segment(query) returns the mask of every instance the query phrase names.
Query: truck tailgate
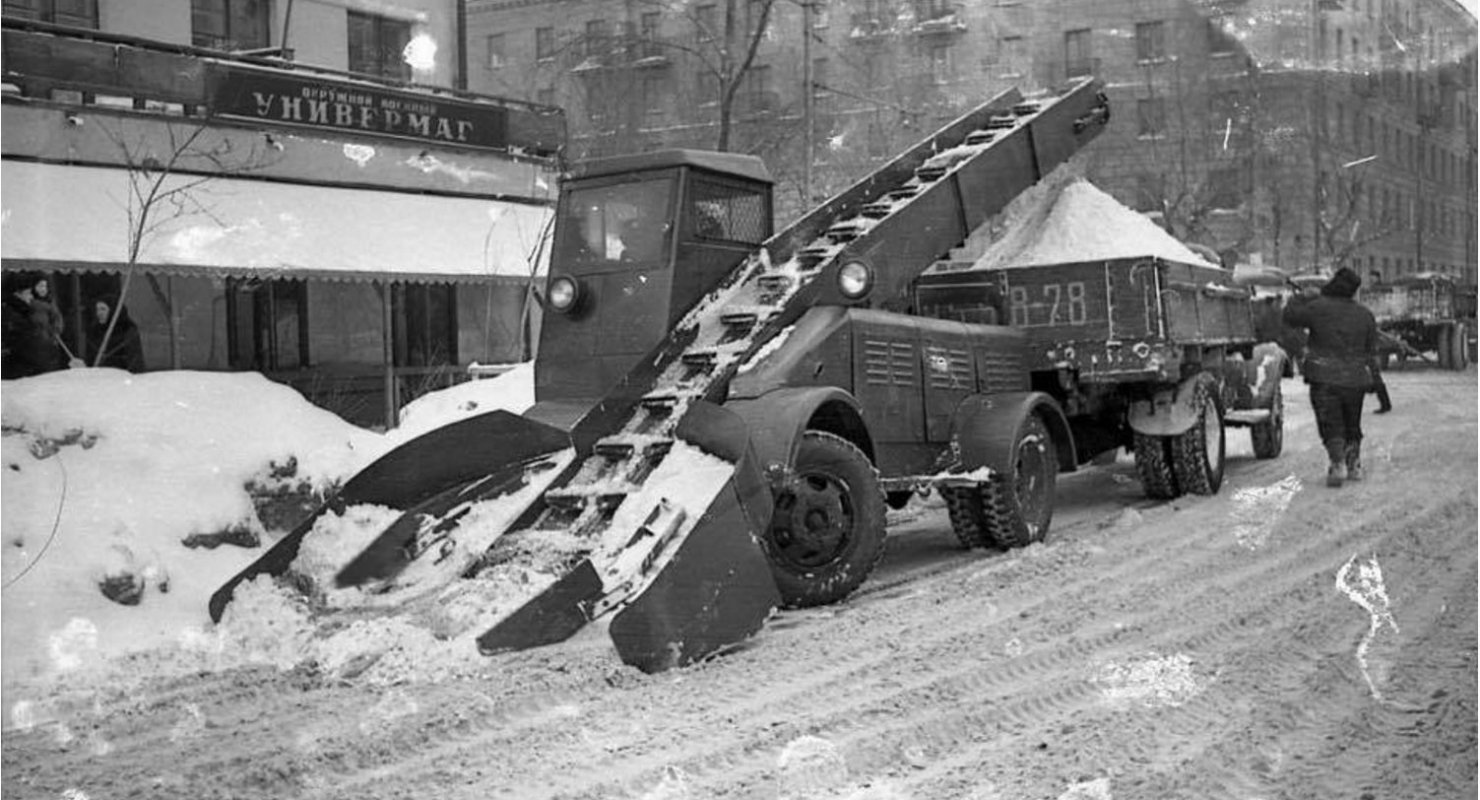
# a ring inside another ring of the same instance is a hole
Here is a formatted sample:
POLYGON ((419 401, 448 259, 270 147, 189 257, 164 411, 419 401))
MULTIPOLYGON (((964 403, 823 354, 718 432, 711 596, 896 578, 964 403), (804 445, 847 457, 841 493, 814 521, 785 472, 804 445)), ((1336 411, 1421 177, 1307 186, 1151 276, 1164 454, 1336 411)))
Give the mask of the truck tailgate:
POLYGON ((1168 372, 1174 375, 1184 347, 1250 343, 1255 341, 1251 301, 1247 291, 1232 284, 1232 272, 1215 267, 1190 265, 1152 257, 1006 268, 998 271, 1006 321, 1028 333, 1031 369, 1077 368, 1082 375, 1116 379, 1146 378, 1148 373, 1168 372))

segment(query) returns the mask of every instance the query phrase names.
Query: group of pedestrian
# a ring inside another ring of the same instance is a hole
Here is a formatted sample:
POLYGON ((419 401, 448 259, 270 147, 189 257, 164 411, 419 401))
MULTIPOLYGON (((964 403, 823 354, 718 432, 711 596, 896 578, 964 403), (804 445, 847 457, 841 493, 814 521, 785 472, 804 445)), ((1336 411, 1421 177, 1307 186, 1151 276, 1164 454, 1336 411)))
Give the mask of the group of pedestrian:
POLYGON ((145 369, 142 342, 137 325, 130 319, 126 307, 109 296, 92 300, 84 337, 85 347, 83 353, 77 355, 64 341, 64 317, 53 296, 49 279, 43 275, 16 276, 6 291, 0 311, 3 316, 3 332, 0 339, 0 372, 5 380, 23 378, 72 367, 111 367, 139 373, 145 369))
POLYGON ((1373 313, 1355 299, 1362 280, 1352 269, 1342 268, 1324 286, 1305 288, 1290 298, 1283 312, 1284 323, 1307 332, 1301 371, 1309 389, 1319 435, 1328 455, 1327 485, 1333 487, 1363 479, 1361 414, 1366 393, 1376 393, 1380 404, 1377 414, 1391 411, 1391 402, 1380 373, 1379 352, 1381 337, 1373 313))

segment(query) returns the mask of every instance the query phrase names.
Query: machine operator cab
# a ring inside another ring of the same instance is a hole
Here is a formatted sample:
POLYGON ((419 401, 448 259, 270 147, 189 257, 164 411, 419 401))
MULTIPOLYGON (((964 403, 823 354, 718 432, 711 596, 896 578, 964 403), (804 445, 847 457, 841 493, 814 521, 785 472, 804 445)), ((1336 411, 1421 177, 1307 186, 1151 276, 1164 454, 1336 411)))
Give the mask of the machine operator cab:
POLYGON ((601 397, 630 371, 634 364, 661 342, 684 313, 773 233, 771 179, 761 159, 748 155, 689 150, 669 150, 592 160, 578 165, 563 183, 557 213, 536 370, 536 400, 580 406, 601 397))

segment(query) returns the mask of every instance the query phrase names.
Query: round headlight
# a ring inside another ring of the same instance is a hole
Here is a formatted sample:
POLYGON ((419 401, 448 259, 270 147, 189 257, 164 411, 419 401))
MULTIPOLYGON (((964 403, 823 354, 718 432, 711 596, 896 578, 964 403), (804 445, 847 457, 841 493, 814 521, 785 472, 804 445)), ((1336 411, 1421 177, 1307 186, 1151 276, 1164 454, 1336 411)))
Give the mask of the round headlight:
POLYGON ((560 276, 551 280, 547 292, 547 299, 552 309, 561 313, 568 313, 575 308, 579 299, 579 286, 573 278, 566 276, 560 276))
POLYGON ((859 299, 870 291, 872 284, 872 271, 865 263, 857 261, 844 263, 838 273, 838 286, 843 295, 850 299, 859 299))

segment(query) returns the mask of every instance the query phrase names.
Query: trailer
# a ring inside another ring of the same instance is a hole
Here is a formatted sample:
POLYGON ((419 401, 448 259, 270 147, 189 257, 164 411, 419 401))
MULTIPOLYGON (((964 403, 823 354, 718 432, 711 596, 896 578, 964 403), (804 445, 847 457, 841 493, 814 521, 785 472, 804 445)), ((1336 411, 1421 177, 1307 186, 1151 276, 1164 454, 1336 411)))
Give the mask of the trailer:
POLYGON ((1360 300, 1373 311, 1380 329, 1401 344, 1397 356, 1400 363, 1405 363, 1410 354, 1435 353, 1438 365, 1442 369, 1462 370, 1475 361, 1476 323, 1476 286, 1459 283, 1452 276, 1441 273, 1421 273, 1400 277, 1389 282, 1362 287, 1360 300))

